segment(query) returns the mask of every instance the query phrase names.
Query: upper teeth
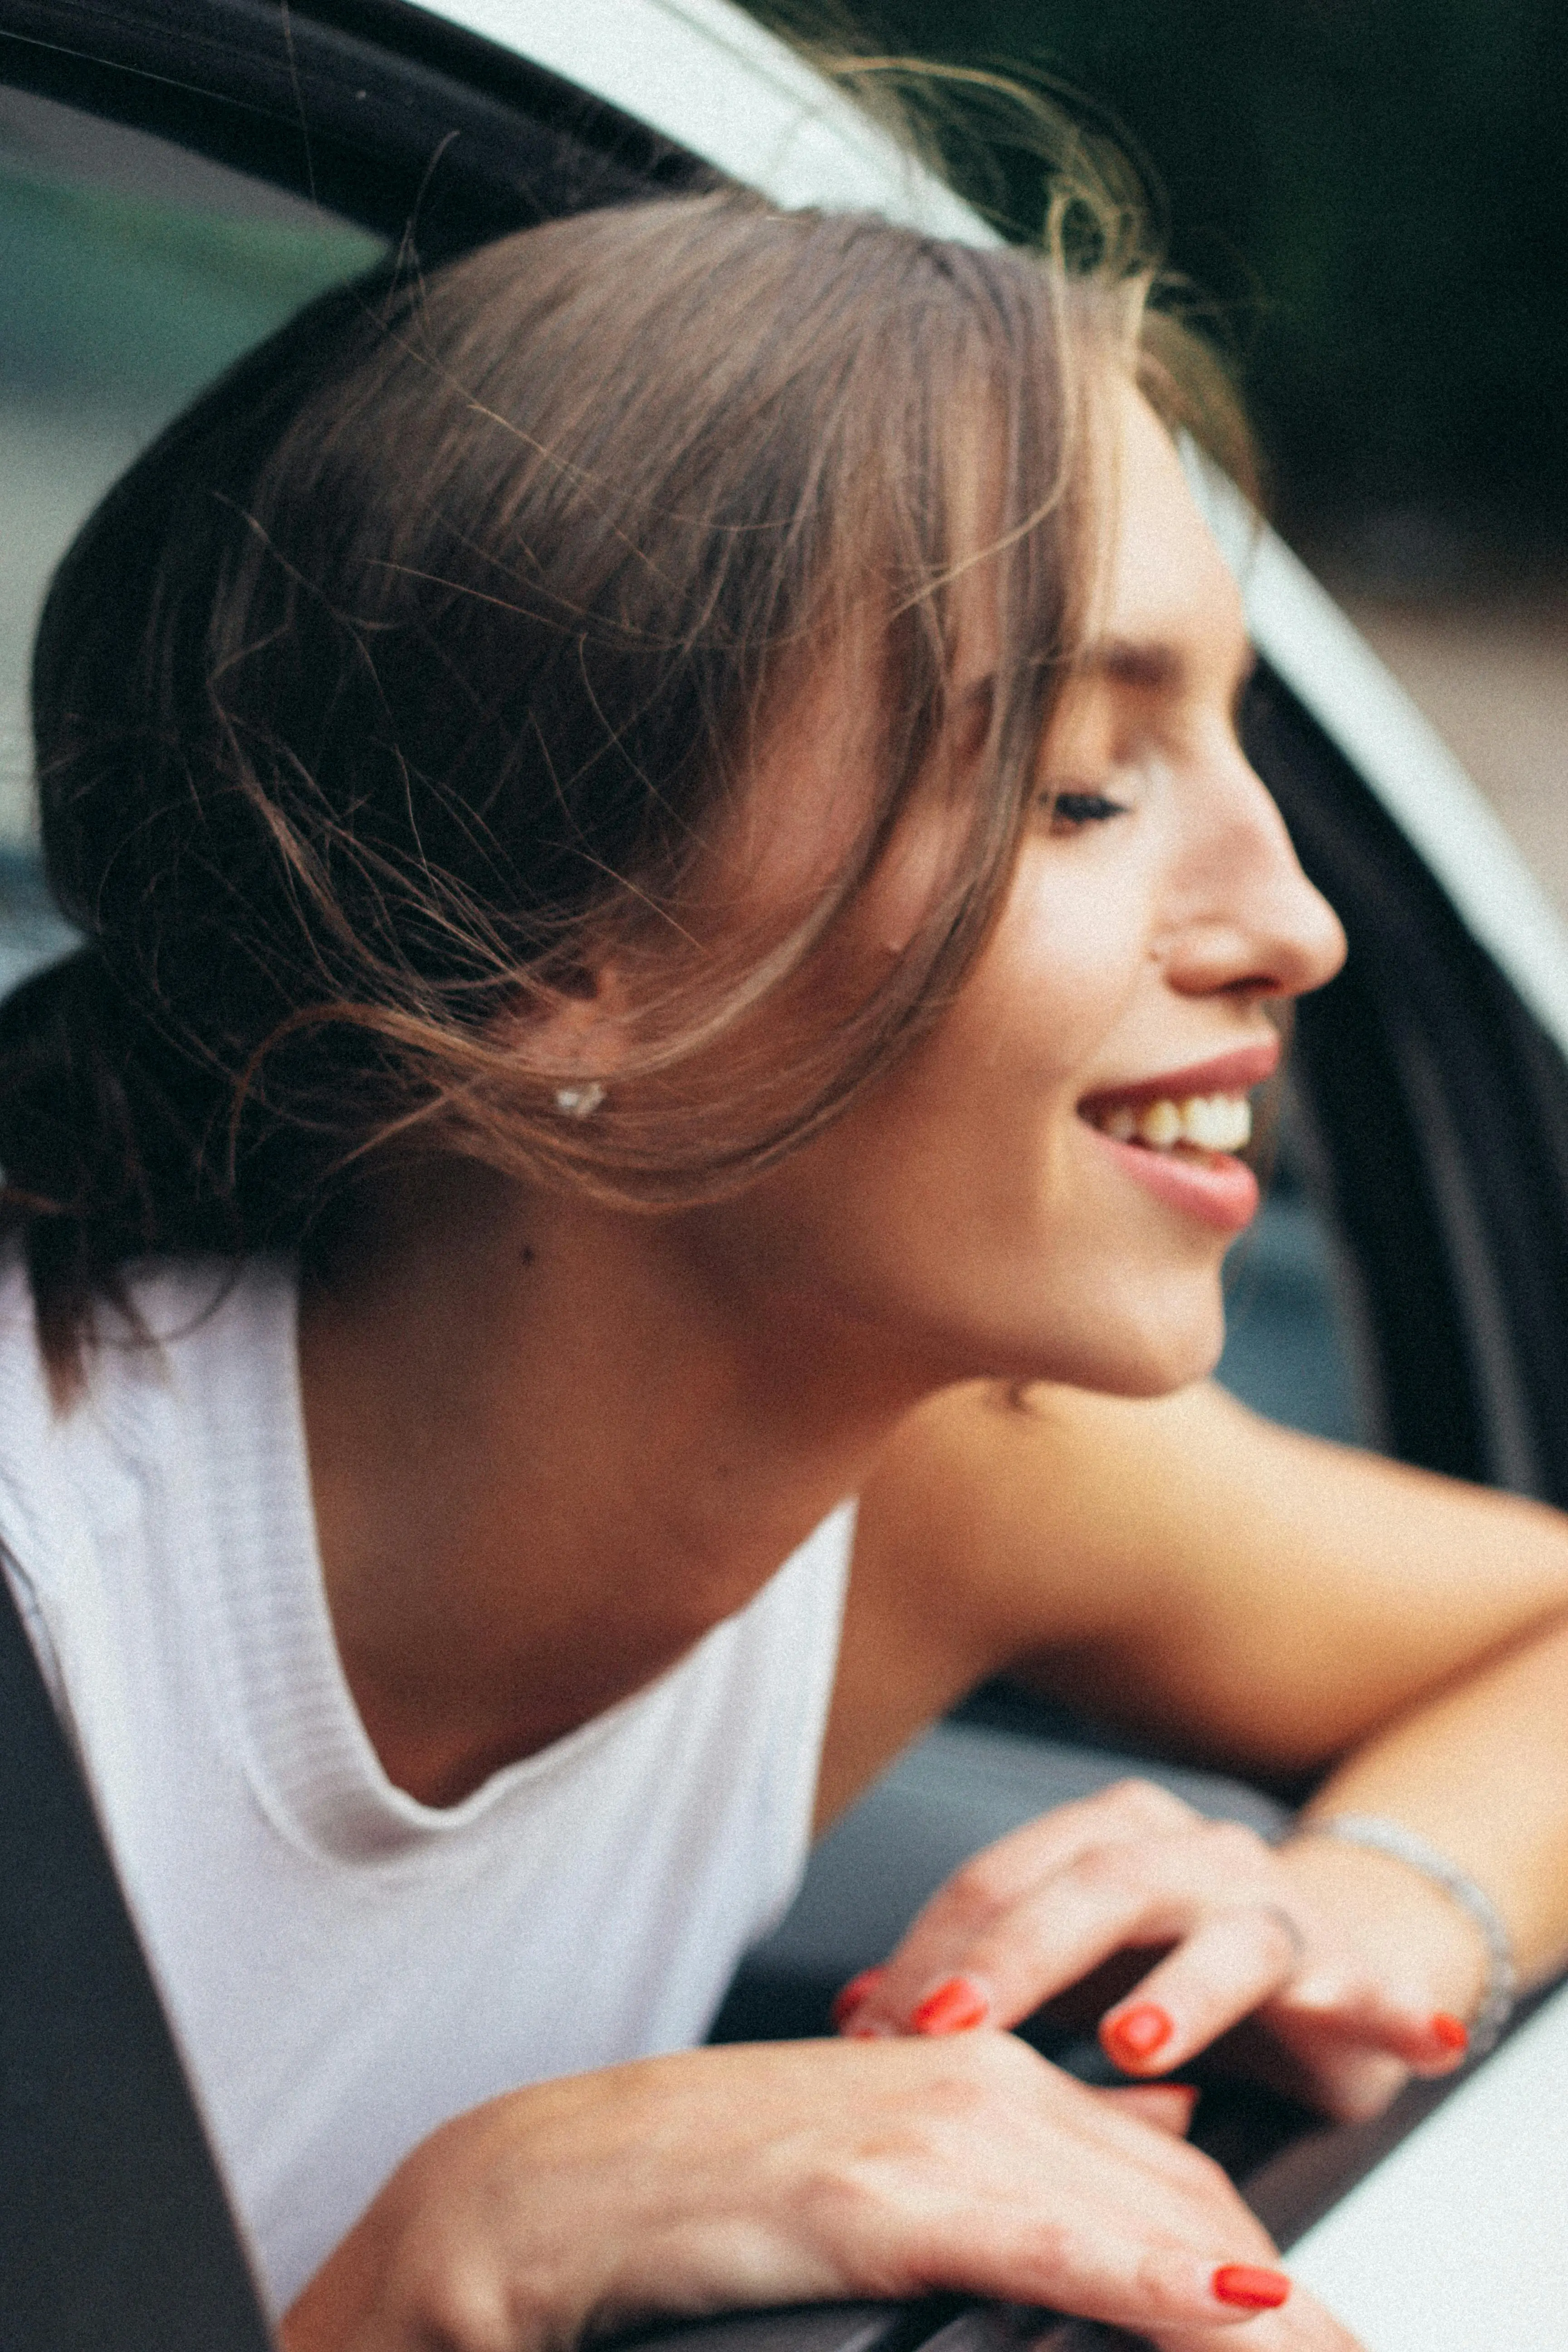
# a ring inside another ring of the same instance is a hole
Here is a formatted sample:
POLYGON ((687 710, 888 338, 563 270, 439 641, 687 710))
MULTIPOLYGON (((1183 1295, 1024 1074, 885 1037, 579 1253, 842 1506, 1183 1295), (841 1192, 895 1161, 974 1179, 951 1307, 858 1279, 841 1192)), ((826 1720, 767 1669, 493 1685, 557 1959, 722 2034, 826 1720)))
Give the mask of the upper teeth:
POLYGON ((1252 1130, 1251 1106, 1246 1094, 1221 1094, 1177 1100, 1163 1098, 1136 1108, 1123 1103, 1094 1114, 1094 1124, 1120 1142, 1136 1139, 1154 1149, 1167 1150, 1181 1142, 1215 1151, 1237 1151, 1249 1141, 1252 1130))

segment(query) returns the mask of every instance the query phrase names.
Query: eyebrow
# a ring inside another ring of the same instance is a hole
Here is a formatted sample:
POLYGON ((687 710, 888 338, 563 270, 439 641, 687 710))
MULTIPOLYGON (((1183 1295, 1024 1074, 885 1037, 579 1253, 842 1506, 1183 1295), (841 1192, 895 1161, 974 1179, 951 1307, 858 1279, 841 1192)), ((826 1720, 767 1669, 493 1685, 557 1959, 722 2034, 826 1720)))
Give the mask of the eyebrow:
POLYGON ((1157 640, 1135 640, 1110 636, 1086 647, 1081 665, 1084 674, 1117 684, 1149 691, 1180 691, 1186 683, 1189 667, 1184 656, 1174 648, 1157 640))
MULTIPOLYGON (((1080 660, 1081 674, 1140 691, 1180 695, 1189 688, 1191 670, 1187 657, 1173 646, 1157 639, 1132 639, 1112 636, 1089 645, 1080 660)), ((1258 654, 1249 645, 1237 671, 1234 700, 1238 703, 1257 668, 1258 654)))

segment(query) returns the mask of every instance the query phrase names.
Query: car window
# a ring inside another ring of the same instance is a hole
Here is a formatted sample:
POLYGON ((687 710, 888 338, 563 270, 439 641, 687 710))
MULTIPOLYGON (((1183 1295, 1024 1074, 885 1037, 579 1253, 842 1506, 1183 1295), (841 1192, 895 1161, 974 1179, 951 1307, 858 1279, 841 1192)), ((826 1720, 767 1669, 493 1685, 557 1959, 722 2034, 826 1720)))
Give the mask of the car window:
POLYGON ((1226 1341, 1217 1377, 1243 1402, 1270 1419, 1343 1444, 1376 1444, 1380 1435, 1362 1361, 1365 1352, 1352 1261, 1327 1212, 1310 1128, 1301 1104, 1288 1097, 1281 1110, 1262 1212, 1228 1255, 1226 1270, 1226 1341))
POLYGON ((50 573, 82 519, 127 463, 199 389, 317 293, 370 266, 382 247, 374 236, 319 208, 150 136, 26 93, 0 89, 0 252, 4 255, 6 313, 0 350, 0 990, 60 943, 63 932, 44 906, 34 857, 26 684, 31 637, 50 573))

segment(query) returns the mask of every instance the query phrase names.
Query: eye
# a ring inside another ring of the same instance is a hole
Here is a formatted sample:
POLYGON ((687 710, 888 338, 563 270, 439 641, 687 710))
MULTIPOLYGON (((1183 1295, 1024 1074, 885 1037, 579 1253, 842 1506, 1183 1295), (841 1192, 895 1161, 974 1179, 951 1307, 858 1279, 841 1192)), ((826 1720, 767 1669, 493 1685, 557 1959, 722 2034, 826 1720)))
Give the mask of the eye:
POLYGON ((1072 832, 1087 824, 1100 824, 1126 813, 1128 804, 1100 792, 1082 790, 1063 790, 1043 796, 1052 832, 1072 832))

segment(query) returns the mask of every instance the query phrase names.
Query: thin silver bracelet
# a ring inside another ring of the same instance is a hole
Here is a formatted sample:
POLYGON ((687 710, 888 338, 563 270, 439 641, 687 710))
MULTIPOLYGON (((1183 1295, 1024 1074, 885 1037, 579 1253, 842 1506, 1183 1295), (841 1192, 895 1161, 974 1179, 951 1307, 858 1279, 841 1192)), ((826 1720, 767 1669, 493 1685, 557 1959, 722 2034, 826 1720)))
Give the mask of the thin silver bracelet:
POLYGON ((1512 2011, 1518 1990, 1518 1976, 1509 1931, 1495 1905, 1480 1886, 1434 1845, 1396 1822, 1381 1816, 1352 1813, 1305 1820, 1292 1832, 1294 1837, 1321 1836, 1390 1856, 1439 1886, 1467 1915, 1481 1933, 1488 1957, 1488 1971, 1478 2004, 1468 2024, 1468 2055, 1479 2058, 1496 2044, 1512 2011))

